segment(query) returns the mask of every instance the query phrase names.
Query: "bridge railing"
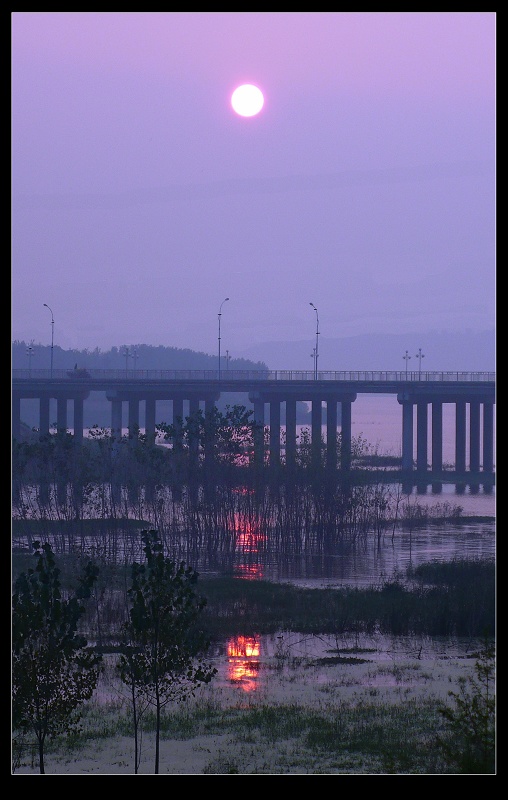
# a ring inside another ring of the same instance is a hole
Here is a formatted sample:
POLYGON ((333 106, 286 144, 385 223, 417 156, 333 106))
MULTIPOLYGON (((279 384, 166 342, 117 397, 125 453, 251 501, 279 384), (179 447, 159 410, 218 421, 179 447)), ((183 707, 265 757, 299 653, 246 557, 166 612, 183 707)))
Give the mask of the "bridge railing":
MULTIPOLYGON (((312 381, 316 379, 314 371, 304 370, 222 370, 219 376, 218 370, 130 370, 120 369, 116 370, 84 369, 71 370, 27 369, 12 369, 12 380, 44 380, 51 379, 60 381, 64 379, 103 380, 138 380, 142 381, 193 380, 219 380, 223 382, 252 380, 287 381, 312 381)), ((318 371, 316 380, 323 381, 411 382, 495 382, 496 372, 436 371, 404 371, 318 371)))

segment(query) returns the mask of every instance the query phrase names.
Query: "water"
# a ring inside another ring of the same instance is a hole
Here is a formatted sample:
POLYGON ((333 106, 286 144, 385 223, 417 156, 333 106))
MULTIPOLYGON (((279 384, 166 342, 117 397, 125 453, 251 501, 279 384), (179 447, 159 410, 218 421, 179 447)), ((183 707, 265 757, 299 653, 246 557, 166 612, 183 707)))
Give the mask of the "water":
MULTIPOLYGON (((237 574, 247 577, 286 581, 315 586, 347 584, 358 586, 369 584, 378 584, 411 563, 415 565, 425 560, 495 556, 495 530, 496 502, 495 488, 467 486, 461 488, 452 483, 443 483, 438 486, 426 486, 423 491, 415 487, 404 498, 414 504, 430 507, 438 505, 460 506, 463 517, 491 518, 492 522, 455 525, 428 526, 408 533, 398 529, 392 539, 389 531, 385 533, 379 547, 373 536, 367 545, 352 551, 338 552, 327 556, 311 555, 286 557, 272 556, 266 547, 262 558, 256 551, 256 545, 252 533, 248 546, 239 539, 236 552, 226 565, 237 574)), ((352 408, 352 436, 364 439, 370 448, 382 455, 400 456, 402 433, 402 410, 393 395, 359 395, 352 408)), ((455 433, 452 404, 443 404, 443 463, 454 461, 455 433)), ((208 572, 225 567, 225 561, 218 561, 217 565, 204 558, 197 566, 201 571, 208 572)))

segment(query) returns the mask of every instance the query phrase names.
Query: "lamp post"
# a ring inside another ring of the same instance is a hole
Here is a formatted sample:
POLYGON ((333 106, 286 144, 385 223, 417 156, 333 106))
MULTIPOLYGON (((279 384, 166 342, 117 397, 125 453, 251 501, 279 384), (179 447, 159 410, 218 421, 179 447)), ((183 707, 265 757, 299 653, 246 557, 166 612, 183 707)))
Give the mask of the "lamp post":
POLYGON ((26 352, 28 357, 29 371, 29 377, 31 377, 31 360, 34 353, 33 343, 33 339, 30 344, 27 347, 27 348, 26 352))
POLYGON ((408 350, 406 350, 404 355, 403 358, 405 361, 406 362, 405 373, 406 381, 408 377, 408 360, 412 359, 411 358, 408 353, 408 350))
POLYGON ((220 382, 221 376, 221 319, 222 307, 225 302, 229 300, 229 297, 226 297, 222 302, 218 314, 218 378, 220 382))
POLYGON ((316 314, 316 345, 314 349, 314 379, 317 380, 318 374, 318 353, 319 321, 318 310, 312 302, 310 302, 311 308, 312 306, 316 314))
POLYGON ((125 369, 126 373, 126 378, 128 374, 128 359, 131 354, 129 348, 126 346, 125 345, 124 354, 126 361, 126 365, 125 369))
POLYGON ((226 354, 224 357, 226 361, 226 370, 229 370, 229 362, 231 358, 231 355, 230 355, 228 350, 226 350, 226 354))
POLYGON ((421 348, 419 348, 418 352, 415 357, 419 359, 419 374, 418 379, 421 380, 421 359, 425 357, 423 353, 421 348))
POLYGON ((136 370, 137 366, 138 353, 137 348, 134 348, 132 355, 134 362, 134 370, 136 370))
POLYGON ((50 377, 53 378, 53 361, 54 339, 54 318, 53 313, 50 307, 45 303, 42 305, 50 310, 51 316, 51 348, 50 371, 50 377))

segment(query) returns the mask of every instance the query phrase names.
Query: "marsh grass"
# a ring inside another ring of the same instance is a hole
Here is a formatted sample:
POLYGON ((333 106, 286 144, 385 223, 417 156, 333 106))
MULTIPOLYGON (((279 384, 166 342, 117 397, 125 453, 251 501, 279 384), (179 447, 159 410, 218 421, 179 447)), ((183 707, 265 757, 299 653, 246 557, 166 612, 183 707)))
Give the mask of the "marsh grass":
MULTIPOLYGON (((267 689, 250 696, 233 686, 209 688, 190 702, 165 708, 160 732, 166 748, 162 772, 184 773, 172 754, 177 743, 190 747, 197 763, 189 770, 194 774, 357 774, 451 774, 443 746, 450 736, 441 712, 443 697, 435 693, 432 674, 416 648, 411 659, 389 664, 369 663, 373 648, 339 647, 340 633, 376 632, 409 635, 456 635, 464 629, 468 637, 495 630, 494 562, 452 563, 418 568, 411 576, 413 590, 395 581, 373 590, 307 590, 287 585, 225 577, 199 581, 209 601, 207 621, 217 636, 285 631, 305 631, 318 635, 331 634, 338 645, 321 658, 296 657, 281 636, 271 661, 262 667, 274 675, 267 689)), ((98 696, 83 706, 81 729, 69 738, 59 737, 47 742, 48 773, 70 772, 69 765, 87 763, 77 772, 118 772, 133 773, 132 722, 128 701, 115 683, 114 652, 106 660, 98 696)), ((143 735, 149 752, 155 729, 155 718, 148 710, 143 718, 143 735)), ((32 772, 30 742, 24 742, 24 750, 17 755, 19 771, 32 772)))
MULTIPOLYGON (((161 732, 164 741, 196 741, 196 749, 203 736, 218 738, 224 744, 202 769, 202 774, 281 774, 295 772, 313 774, 337 772, 424 774, 449 771, 443 761, 437 737, 443 730, 438 701, 434 698, 401 700, 397 703, 385 703, 368 696, 352 701, 326 702, 312 708, 297 702, 274 704, 257 703, 225 707, 216 699, 191 708, 185 708, 164 714, 161 732)), ((53 743, 51 751, 69 760, 88 748, 100 746, 100 741, 109 738, 128 736, 130 722, 127 714, 112 703, 98 713, 92 708, 87 709, 82 733, 71 740, 53 743)), ((151 737, 155 729, 155 717, 151 714, 145 718, 145 738, 151 737)))

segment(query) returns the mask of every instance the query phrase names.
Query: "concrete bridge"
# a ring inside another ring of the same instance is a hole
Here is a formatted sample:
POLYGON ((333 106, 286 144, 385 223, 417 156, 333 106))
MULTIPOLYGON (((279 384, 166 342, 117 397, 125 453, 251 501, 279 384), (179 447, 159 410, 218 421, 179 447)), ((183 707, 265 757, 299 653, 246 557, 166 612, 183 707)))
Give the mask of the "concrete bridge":
MULTIPOLYGON (((494 473, 494 437, 495 373, 399 371, 323 372, 299 371, 187 370, 31 370, 14 369, 12 373, 12 436, 20 439, 22 400, 38 398, 40 405, 40 432, 50 432, 50 400, 56 400, 57 430, 68 430, 68 402, 73 404, 73 426, 76 442, 83 440, 84 404, 91 392, 103 391, 111 405, 111 434, 120 438, 123 424, 123 403, 128 405, 128 430, 138 430, 140 426, 140 403, 144 403, 145 429, 147 436, 155 440, 156 404, 158 400, 173 400, 173 422, 193 414, 200 408, 210 411, 221 396, 230 392, 247 393, 254 409, 254 420, 270 429, 269 455, 271 464, 279 464, 281 455, 281 404, 285 402, 286 424, 286 460, 289 465, 296 455, 296 402, 301 401, 311 402, 311 426, 312 448, 316 458, 321 455, 323 407, 326 403, 326 465, 333 470, 337 467, 336 436, 339 427, 342 434, 341 469, 349 470, 351 459, 351 428, 354 402, 359 394, 392 394, 401 407, 402 443, 402 468, 406 473, 414 470, 414 422, 416 416, 416 471, 421 474, 429 469, 429 415, 430 419, 430 469, 436 473, 442 472, 443 404, 450 403, 455 406, 455 471, 461 473, 494 473), (265 420, 265 406, 270 412, 265 420)), ((259 437, 255 447, 263 448, 263 441, 259 437)))

